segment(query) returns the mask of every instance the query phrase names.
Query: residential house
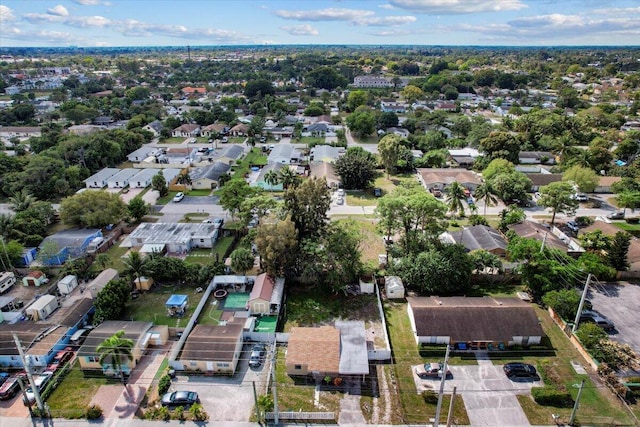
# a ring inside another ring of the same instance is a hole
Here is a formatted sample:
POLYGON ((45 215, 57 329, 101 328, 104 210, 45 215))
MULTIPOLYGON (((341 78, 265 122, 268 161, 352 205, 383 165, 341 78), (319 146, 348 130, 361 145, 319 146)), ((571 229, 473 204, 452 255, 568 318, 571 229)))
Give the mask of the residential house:
POLYGON ((293 327, 290 332, 286 359, 286 373, 291 376, 310 376, 316 381, 320 381, 328 377, 333 378, 349 376, 358 376, 367 375, 369 371, 366 338, 364 323, 360 321, 339 321, 334 326, 308 327, 293 327))
POLYGON ((527 346, 540 344, 544 334, 534 308, 528 303, 516 298, 468 297, 408 297, 408 314, 415 339, 417 344, 445 344, 454 345, 459 349, 501 349, 512 345, 527 346))
MULTIPOLYGON (((127 155, 127 161, 134 163, 139 163, 144 161, 150 157, 160 153, 161 152, 157 149, 147 146, 143 146, 127 155)), ((153 161, 155 164, 155 159, 153 161)))
POLYGON ((383 132, 386 134, 391 134, 399 136, 402 138, 408 138, 410 134, 410 132, 406 129, 398 127, 392 127, 385 129, 383 132))
POLYGON ((609 176, 599 176, 599 182, 595 189, 594 188, 594 193, 613 193, 612 185, 621 180, 621 177, 609 176))
POLYGON ((457 182, 462 186, 471 191, 475 191, 475 188, 482 182, 478 175, 471 171, 460 168, 419 168, 417 172, 418 179, 424 187, 428 190, 436 189, 443 190, 453 182, 457 182))
POLYGON ((354 79, 353 86, 357 88, 383 88, 394 87, 393 83, 390 78, 382 77, 384 76, 368 75, 361 76, 355 76, 354 79))
POLYGON ((156 120, 144 126, 142 129, 152 133, 154 137, 158 137, 161 133, 164 128, 164 124, 160 121, 156 120))
POLYGON ((333 188, 338 188, 341 182, 340 177, 335 173, 333 164, 325 162, 314 162, 316 161, 310 163, 310 171, 309 176, 313 178, 325 179, 328 187, 333 188))
POLYGON ((95 299, 98 293, 103 290, 106 285, 113 280, 117 280, 119 278, 119 274, 117 270, 113 268, 108 268, 99 273, 87 286, 87 288, 90 292, 91 297, 95 299))
POLYGON ((13 336, 15 334, 23 346, 28 348, 39 340, 46 339, 47 348, 43 350, 42 346, 34 351, 27 351, 31 357, 31 362, 36 366, 46 366, 49 360, 48 355, 52 350, 55 344, 50 338, 47 338, 47 333, 53 325, 46 323, 24 322, 13 323, 15 324, 0 323, 0 364, 3 368, 22 368, 24 367, 13 336))
POLYGON ((314 137, 321 137, 332 131, 331 124, 330 122, 326 122, 322 121, 323 122, 318 122, 311 124, 306 127, 305 132, 314 137))
POLYGON ((201 135, 207 137, 217 136, 222 134, 229 130, 228 126, 226 124, 220 123, 216 123, 205 126, 201 131, 201 135))
POLYGON ((405 103, 393 101, 381 101, 380 108, 382 112, 392 112, 402 114, 406 112, 408 105, 405 103))
POLYGON ((555 164, 555 157, 553 153, 540 151, 519 151, 519 164, 555 164))
POLYGON ((248 302, 248 306, 250 315, 279 315, 284 293, 284 278, 273 278, 264 273, 256 277, 248 302))
POLYGON ((231 128, 228 132, 233 136, 239 137, 248 136, 249 127, 248 125, 243 123, 239 123, 231 128))
POLYGON ((23 277, 22 282, 24 286, 31 286, 38 287, 49 282, 48 278, 42 271, 38 270, 32 270, 23 277))
POLYGON ((45 247, 55 245, 58 252, 46 259, 40 260, 43 265, 62 265, 67 259, 80 257, 86 253, 92 240, 98 237, 102 237, 102 233, 100 229, 70 229, 60 231, 45 238, 41 243, 39 247, 39 252, 45 247))
POLYGON ((191 97, 199 95, 203 95, 206 94, 206 88, 204 87, 192 87, 188 86, 181 89, 181 93, 186 96, 191 97))
POLYGON ((452 149, 448 150, 449 154, 449 160, 456 166, 467 169, 472 167, 476 158, 481 155, 478 150, 473 148, 466 147, 462 149, 452 149))
POLYGON ((195 137, 199 136, 201 128, 200 125, 194 124, 184 124, 172 130, 172 137, 195 137))
POLYGON ((231 144, 215 150, 213 154, 208 157, 212 160, 210 161, 226 163, 230 165, 236 164, 244 155, 244 151, 243 147, 237 144, 231 144))
POLYGON ((283 183, 280 181, 274 184, 266 181, 266 178, 270 172, 274 172, 279 173, 280 170, 286 166, 280 163, 269 163, 261 169, 258 175, 255 180, 251 184, 251 186, 259 187, 267 191, 283 191, 283 183))
POLYGON ((210 374, 226 374, 233 375, 242 353, 243 339, 244 319, 237 319, 222 325, 196 325, 188 335, 178 361, 185 371, 195 371, 210 374))
POLYGON ((102 126, 88 125, 76 125, 70 126, 67 130, 70 134, 84 136, 92 134, 104 129, 102 126))
POLYGON ((22 140, 27 139, 33 137, 39 137, 42 135, 41 131, 41 127, 17 126, 0 126, 0 138, 4 138, 9 139, 14 138, 18 138, 22 140))
POLYGON ((579 254, 585 251, 575 242, 556 228, 548 228, 548 225, 526 220, 519 224, 514 224, 509 226, 509 229, 513 230, 519 237, 536 239, 541 242, 541 246, 544 242, 545 247, 557 249, 568 253, 569 254, 579 254))
POLYGON ((139 171, 139 169, 127 168, 121 170, 117 173, 108 178, 107 179, 107 188, 124 188, 128 186, 130 181, 139 171))
MULTIPOLYGON (((629 248, 627 254, 627 261, 629 264, 629 271, 634 272, 640 272, 640 238, 633 236, 631 236, 629 248)), ((595 222, 587 227, 580 230, 579 234, 581 238, 586 233, 590 233, 596 231, 601 231, 606 236, 614 237, 618 232, 624 232, 614 225, 597 219, 595 222)))
POLYGON ((98 116, 100 117, 96 117, 93 121, 93 124, 99 126, 107 126, 114 122, 114 119, 108 116, 98 116))
POLYGON ((129 180, 129 188, 145 188, 150 186, 152 182, 153 177, 159 172, 154 169, 138 169, 139 172, 131 178, 129 180))
POLYGON ((219 186, 220 178, 228 173, 231 168, 229 164, 217 161, 209 165, 192 170, 189 174, 192 183, 191 185, 193 189, 214 189, 219 186))
POLYGON ((347 151, 344 147, 335 147, 328 145, 317 145, 310 149, 309 160, 312 162, 320 162, 333 163, 347 151))
POLYGON ((280 143, 275 145, 268 157, 268 163, 279 163, 289 165, 287 164, 297 163, 301 157, 301 153, 291 144, 285 143, 280 143))
POLYGON ((125 376, 129 376, 138 363, 150 343, 150 332, 153 326, 152 322, 132 321, 117 321, 107 320, 98 326, 89 333, 83 344, 79 349, 77 353, 77 359, 81 369, 86 377, 95 377, 106 376, 118 378, 119 372, 113 369, 111 357, 108 357, 100 363, 100 355, 97 351, 97 347, 106 339, 112 336, 119 331, 124 331, 123 339, 131 339, 134 343, 131 360, 122 360, 119 369, 125 376))
POLYGON ((132 247, 141 247, 145 245, 162 245, 168 253, 184 254, 195 248, 212 248, 218 237, 218 229, 214 224, 204 223, 160 223, 142 223, 129 235, 129 240, 132 247))
POLYGON ((451 238, 449 243, 455 243, 463 245, 469 252, 480 250, 485 250, 498 256, 502 257, 506 257, 507 242, 499 231, 484 225, 475 225, 477 226, 466 227, 459 231, 455 231, 448 233, 451 238))
POLYGON ((539 191, 540 187, 548 185, 551 183, 556 182, 562 181, 562 174, 550 173, 525 173, 526 176, 531 180, 532 184, 531 188, 533 192, 539 191))
POLYGON ((84 180, 86 188, 101 189, 107 186, 107 180, 114 175, 121 171, 117 168, 104 168, 90 177, 84 180))

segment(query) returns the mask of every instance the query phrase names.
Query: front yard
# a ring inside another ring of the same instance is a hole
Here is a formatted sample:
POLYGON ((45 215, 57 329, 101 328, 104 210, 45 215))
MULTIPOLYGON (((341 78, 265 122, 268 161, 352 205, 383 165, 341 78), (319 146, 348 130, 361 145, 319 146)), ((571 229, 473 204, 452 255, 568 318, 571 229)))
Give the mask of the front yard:
POLYGON ((58 418, 77 419, 83 417, 85 411, 91 400, 101 386, 107 384, 106 378, 85 378, 77 362, 67 375, 53 392, 47 400, 49 406, 53 417, 58 418))

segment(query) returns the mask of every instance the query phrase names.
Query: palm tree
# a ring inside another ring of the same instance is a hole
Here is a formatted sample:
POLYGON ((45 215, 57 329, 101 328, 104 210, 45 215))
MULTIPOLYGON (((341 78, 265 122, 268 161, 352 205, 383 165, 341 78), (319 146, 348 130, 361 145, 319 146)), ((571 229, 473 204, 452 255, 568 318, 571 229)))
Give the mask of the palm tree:
POLYGON ((189 174, 180 174, 178 177, 176 182, 179 184, 186 185, 184 186, 189 186, 192 184, 192 180, 189 174))
POLYGON ((487 205, 496 205, 498 201, 497 195, 494 189, 489 182, 485 182, 477 186, 474 195, 477 200, 484 202, 484 212, 483 214, 486 219, 487 205))
POLYGON ((279 170, 280 181, 282 182, 284 188, 287 189, 290 187, 297 187, 300 179, 295 171, 289 167, 286 166, 279 170))
POLYGON ((96 256, 96 257, 94 261, 95 264, 103 270, 112 265, 112 262, 110 257, 105 253, 101 253, 96 256))
POLYGON ((13 196, 8 199, 12 207, 15 212, 20 212, 29 209, 37 199, 24 188, 19 192, 15 193, 13 196))
POLYGON ((255 258, 250 249, 242 248, 237 248, 232 252, 230 256, 231 260, 231 267, 234 271, 243 275, 254 266, 255 258))
POLYGON ((454 181, 444 190, 447 195, 446 200, 448 204, 448 210, 453 213, 454 217, 456 217, 456 213, 464 214, 464 206, 462 201, 466 199, 464 192, 464 188, 456 181, 454 181))
POLYGON ((264 179, 265 182, 270 185, 270 189, 273 190, 273 187, 279 183, 280 181, 280 177, 279 173, 272 169, 273 170, 271 170, 265 174, 264 179))
POLYGON ((122 368, 122 364, 133 360, 133 355, 132 350, 134 346, 134 341, 123 337, 125 333, 124 330, 119 330, 113 335, 105 339, 95 350, 100 354, 99 362, 102 366, 106 360, 113 370, 120 376, 122 383, 126 385, 125 381, 124 372, 122 368))
POLYGON ((129 256, 123 260, 123 265, 124 263, 126 273, 132 276, 137 282, 146 270, 147 259, 142 257, 139 251, 130 251, 129 256))

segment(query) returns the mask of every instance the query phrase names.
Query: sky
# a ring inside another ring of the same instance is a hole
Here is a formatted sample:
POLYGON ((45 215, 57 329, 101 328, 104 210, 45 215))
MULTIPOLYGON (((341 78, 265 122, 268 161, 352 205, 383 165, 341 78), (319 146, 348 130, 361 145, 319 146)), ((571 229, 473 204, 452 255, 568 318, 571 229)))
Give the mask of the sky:
POLYGON ((0 47, 68 47, 243 45, 295 44, 444 45, 563 46, 572 45, 640 46, 640 0, 315 0, 172 0, 0 0, 0 47))

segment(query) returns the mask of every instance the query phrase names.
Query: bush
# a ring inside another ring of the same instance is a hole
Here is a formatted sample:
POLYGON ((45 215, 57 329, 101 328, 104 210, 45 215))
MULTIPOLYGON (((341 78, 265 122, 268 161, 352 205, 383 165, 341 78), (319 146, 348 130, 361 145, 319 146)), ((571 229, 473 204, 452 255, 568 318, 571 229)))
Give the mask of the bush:
POLYGON ((573 406, 574 400, 568 392, 559 391, 552 387, 535 387, 531 389, 532 396, 537 404, 545 406, 551 406, 559 408, 569 408, 573 406))
POLYGON ((632 217, 630 218, 626 218, 625 221, 630 224, 638 224, 640 221, 640 217, 632 217))
POLYGON ((483 225, 488 226, 488 221, 483 216, 475 214, 473 214, 469 216, 469 221, 470 225, 474 226, 479 225, 483 225))
POLYGON ((585 227, 590 225, 594 223, 594 219, 591 218, 586 216, 580 216, 575 218, 575 222, 581 227, 585 227))
POLYGON ((438 393, 432 390, 424 390, 422 394, 423 399, 426 404, 437 404, 438 400, 438 393))
POLYGON ((158 392, 161 397, 164 394, 168 391, 171 384, 171 378, 167 375, 165 375, 160 378, 158 386, 158 392))
POLYGON ((103 409, 99 406, 94 404, 86 408, 84 416, 87 420, 96 420, 102 418, 103 414, 103 409))
POLYGON ((193 418, 194 421, 204 421, 208 420, 209 416, 208 415, 204 410, 201 404, 193 404, 189 410, 190 413, 193 418))

